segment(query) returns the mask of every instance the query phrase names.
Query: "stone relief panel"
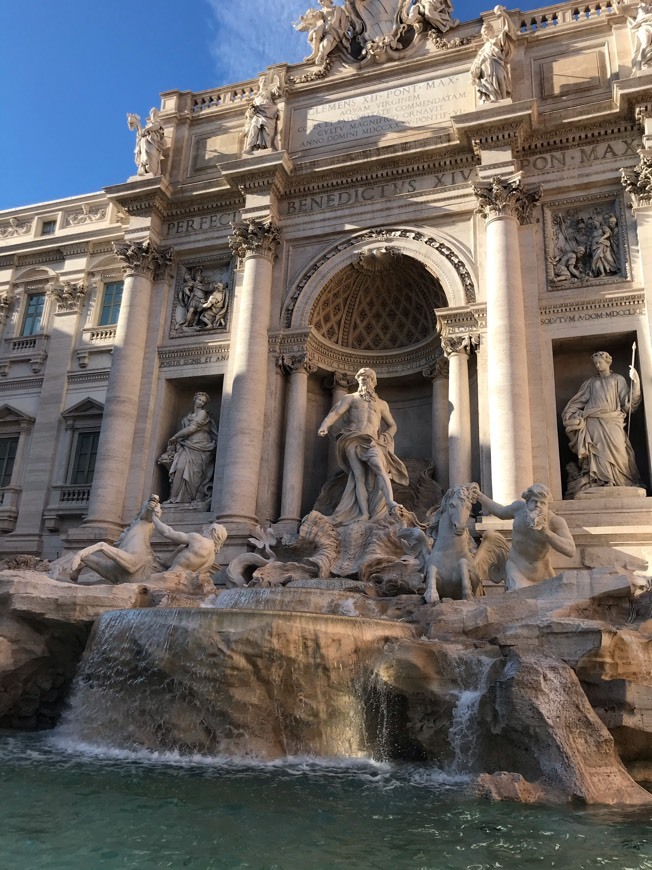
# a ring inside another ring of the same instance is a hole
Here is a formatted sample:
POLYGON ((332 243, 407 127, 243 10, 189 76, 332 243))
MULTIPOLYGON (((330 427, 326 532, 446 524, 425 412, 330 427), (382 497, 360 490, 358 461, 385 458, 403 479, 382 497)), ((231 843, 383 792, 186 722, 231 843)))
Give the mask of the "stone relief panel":
POLYGON ((177 276, 172 307, 170 327, 170 337, 179 337, 204 333, 227 332, 230 312, 230 289, 232 285, 231 260, 224 260, 216 262, 181 264, 177 276))
POLYGON ((554 203, 544 209, 548 290, 562 290, 578 286, 619 282, 631 277, 624 210, 621 196, 596 201, 583 198, 575 201, 572 207, 559 208, 554 203))

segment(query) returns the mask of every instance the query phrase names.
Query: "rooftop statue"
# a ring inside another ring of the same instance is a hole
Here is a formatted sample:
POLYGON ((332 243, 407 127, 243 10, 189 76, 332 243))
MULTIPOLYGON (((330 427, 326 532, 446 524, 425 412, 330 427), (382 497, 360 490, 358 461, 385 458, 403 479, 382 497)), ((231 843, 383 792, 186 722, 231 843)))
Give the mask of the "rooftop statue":
POLYGON ((252 154, 257 150, 278 150, 278 125, 279 111, 275 101, 281 94, 280 84, 278 76, 268 73, 265 75, 261 75, 258 80, 258 88, 247 110, 245 118, 245 135, 244 154, 252 154))
POLYGON ((514 52, 517 34, 504 6, 497 5, 493 10, 498 17, 500 28, 497 33, 491 22, 484 22, 481 31, 483 43, 471 66, 470 75, 481 102, 495 102, 508 98, 512 92, 510 62, 514 52))
POLYGON ((138 176, 150 174, 155 176, 161 174, 161 164, 165 142, 164 129, 159 120, 159 113, 156 108, 152 108, 146 122, 145 128, 141 126, 139 114, 127 114, 129 130, 137 130, 137 136, 134 156, 138 176))
POLYGON ((412 43, 419 34, 426 31, 445 33, 459 23, 452 15, 453 10, 451 0, 344 0, 344 6, 336 5, 333 0, 318 0, 320 6, 308 9, 293 26, 301 32, 307 32, 311 53, 304 59, 323 69, 330 65, 329 57, 335 48, 341 47, 346 60, 358 62, 365 61, 382 62, 395 57, 412 43))
POLYGON ((305 58, 305 62, 315 62, 317 66, 322 66, 331 52, 337 45, 342 44, 348 49, 350 44, 351 19, 347 8, 334 5, 332 0, 318 0, 321 8, 310 8, 293 24, 294 28, 301 32, 307 31, 307 38, 312 50, 310 54, 305 58))
POLYGON ((428 26, 442 33, 446 32, 459 24, 459 20, 452 17, 453 7, 450 0, 404 0, 401 9, 400 18, 405 25, 414 27, 418 33, 428 26))
POLYGON ((632 58, 632 76, 644 70, 652 63, 652 4, 639 2, 635 19, 628 16, 628 25, 636 40, 636 46, 632 58))
POLYGON ((562 421, 570 441, 570 447, 577 455, 579 463, 579 472, 567 496, 573 497, 587 487, 602 486, 634 487, 640 485, 640 476, 636 464, 633 449, 625 430, 626 417, 637 409, 641 402, 640 378, 632 365, 629 369, 631 381, 629 387, 624 377, 611 371, 612 356, 604 351, 593 353, 592 358, 597 374, 583 383, 578 391, 569 401, 562 412, 562 421))
POLYGON ((323 437, 327 435, 330 427, 341 418, 345 418, 345 425, 337 441, 337 457, 341 468, 349 473, 348 481, 340 503, 330 519, 337 524, 345 524, 360 520, 365 521, 395 510, 399 506, 393 497, 391 479, 403 485, 409 484, 406 467, 393 453, 395 435, 397 428, 387 403, 379 398, 375 392, 377 378, 373 369, 361 368, 356 375, 359 387, 357 392, 346 396, 334 406, 319 427, 318 434, 323 437))
POLYGON ((565 520, 552 512, 548 505, 552 500, 552 492, 544 485, 536 482, 523 493, 521 498, 506 506, 496 503, 485 495, 477 487, 476 496, 477 500, 487 512, 503 520, 513 520, 511 544, 506 565, 505 591, 522 588, 553 577, 556 573, 552 566, 550 551, 554 550, 569 558, 575 555, 575 545, 565 520))

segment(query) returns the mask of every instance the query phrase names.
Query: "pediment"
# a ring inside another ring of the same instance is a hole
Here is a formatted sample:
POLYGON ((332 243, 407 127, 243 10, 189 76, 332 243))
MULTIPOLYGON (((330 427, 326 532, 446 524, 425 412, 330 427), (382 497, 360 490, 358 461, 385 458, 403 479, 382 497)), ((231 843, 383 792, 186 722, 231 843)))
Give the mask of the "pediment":
POLYGON ((10 405, 6 404, 0 406, 0 423, 26 423, 33 424, 35 421, 33 417, 22 412, 10 405))
POLYGON ((88 397, 72 406, 61 414, 64 419, 102 416, 104 409, 104 405, 96 400, 88 397))

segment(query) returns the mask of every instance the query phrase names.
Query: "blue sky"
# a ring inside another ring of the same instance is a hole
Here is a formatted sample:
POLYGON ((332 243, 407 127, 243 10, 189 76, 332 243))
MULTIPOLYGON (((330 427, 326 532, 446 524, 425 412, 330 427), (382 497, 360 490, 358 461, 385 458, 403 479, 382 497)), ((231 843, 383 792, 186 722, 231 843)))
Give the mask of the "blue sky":
MULTIPOLYGON (((129 0, 0 0, 0 205, 3 209, 96 191, 107 185, 121 183, 134 173, 133 156, 134 134, 127 129, 126 112, 138 113, 144 120, 151 106, 160 106, 159 92, 176 89, 197 91, 252 78, 271 63, 300 61, 308 53, 306 35, 295 32, 290 24, 315 0, 129 0)), ((490 5, 471 0, 455 3, 455 15, 463 21, 478 17, 490 5)))

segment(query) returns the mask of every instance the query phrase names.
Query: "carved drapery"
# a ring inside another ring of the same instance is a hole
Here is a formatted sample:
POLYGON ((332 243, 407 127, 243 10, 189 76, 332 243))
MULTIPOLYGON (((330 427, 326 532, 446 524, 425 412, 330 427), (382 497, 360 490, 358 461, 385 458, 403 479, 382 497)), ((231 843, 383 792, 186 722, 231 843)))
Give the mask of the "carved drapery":
POLYGON ((526 191, 522 188, 520 179, 503 179, 497 176, 489 187, 474 186, 473 190, 479 203, 476 212, 480 214, 487 220, 498 217, 506 216, 515 218, 522 225, 531 223, 533 210, 541 196, 541 187, 526 191))
POLYGON ((175 255, 173 248, 159 250, 147 239, 143 241, 113 242, 114 251, 121 263, 124 275, 141 275, 153 280, 173 264, 175 255))
POLYGON ((242 260, 249 255, 254 255, 267 257, 274 260, 280 238, 280 231, 271 220, 265 221, 250 220, 242 223, 233 225, 233 233, 229 238, 229 245, 232 252, 242 260))

